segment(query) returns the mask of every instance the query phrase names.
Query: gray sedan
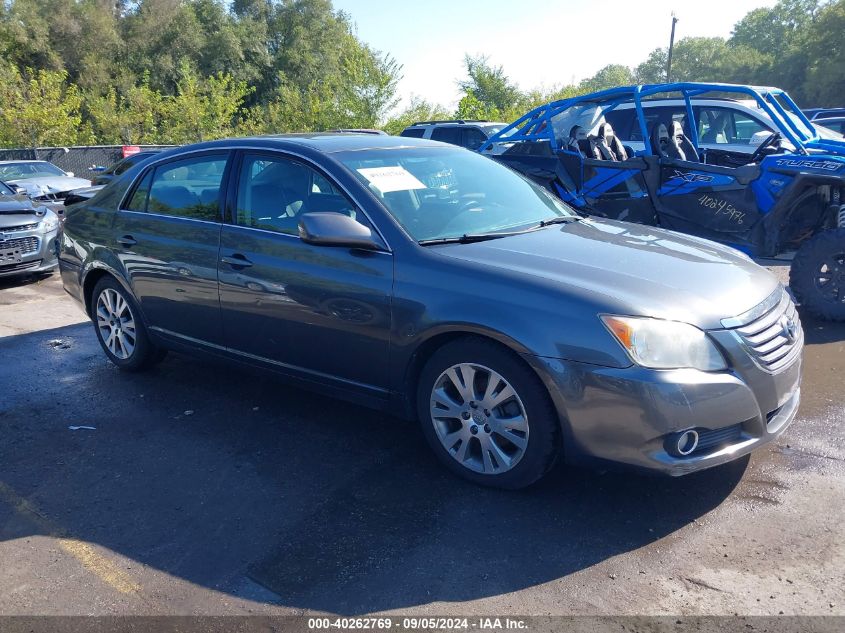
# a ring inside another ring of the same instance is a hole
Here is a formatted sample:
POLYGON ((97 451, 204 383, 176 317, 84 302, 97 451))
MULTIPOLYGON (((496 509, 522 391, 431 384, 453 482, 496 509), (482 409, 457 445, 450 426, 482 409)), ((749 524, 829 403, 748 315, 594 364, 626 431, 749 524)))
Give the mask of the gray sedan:
POLYGON ((581 217, 535 184, 496 162, 463 149, 423 140, 371 135, 338 134, 223 140, 171 150, 126 172, 90 199, 69 209, 59 262, 65 287, 89 315, 107 358, 126 371, 146 369, 174 350, 223 358, 273 371, 298 385, 418 420, 435 454, 451 471, 480 484, 519 489, 539 479, 558 458, 598 460, 677 475, 728 462, 776 438, 794 418, 799 403, 803 334, 793 303, 777 280, 738 251, 700 239, 642 226, 581 217))

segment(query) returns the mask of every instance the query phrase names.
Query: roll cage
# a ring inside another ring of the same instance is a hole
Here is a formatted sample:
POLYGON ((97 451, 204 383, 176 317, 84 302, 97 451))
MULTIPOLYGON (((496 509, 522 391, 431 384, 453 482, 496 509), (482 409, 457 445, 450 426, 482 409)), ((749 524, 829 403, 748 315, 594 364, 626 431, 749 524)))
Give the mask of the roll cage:
POLYGON ((574 106, 594 104, 601 109, 602 117, 624 103, 634 103, 645 148, 636 155, 650 155, 654 154, 643 108, 643 101, 660 96, 675 98, 680 94, 686 105, 690 139, 696 149, 699 145, 692 99, 706 95, 728 95, 732 98, 751 98, 772 121, 780 135, 794 146, 796 153, 807 155, 811 149, 843 154, 843 143, 821 139, 812 123, 783 89, 771 87, 746 86, 722 83, 706 83, 678 82, 620 87, 551 102, 537 107, 504 128, 481 145, 479 152, 490 151, 496 143, 515 143, 525 141, 547 141, 553 151, 564 150, 555 132, 554 119, 574 106))

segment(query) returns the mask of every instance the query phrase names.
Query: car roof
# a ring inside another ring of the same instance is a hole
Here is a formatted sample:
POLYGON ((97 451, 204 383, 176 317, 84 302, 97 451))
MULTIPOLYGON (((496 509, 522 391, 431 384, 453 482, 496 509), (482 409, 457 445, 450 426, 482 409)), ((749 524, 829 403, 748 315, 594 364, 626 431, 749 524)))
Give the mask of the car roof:
POLYGON ((434 141, 414 138, 364 133, 304 133, 232 138, 206 142, 179 148, 166 153, 170 155, 178 155, 180 151, 189 148, 193 151, 204 149, 242 147, 292 150, 299 148, 305 148, 327 154, 336 152, 419 147, 453 147, 434 141))

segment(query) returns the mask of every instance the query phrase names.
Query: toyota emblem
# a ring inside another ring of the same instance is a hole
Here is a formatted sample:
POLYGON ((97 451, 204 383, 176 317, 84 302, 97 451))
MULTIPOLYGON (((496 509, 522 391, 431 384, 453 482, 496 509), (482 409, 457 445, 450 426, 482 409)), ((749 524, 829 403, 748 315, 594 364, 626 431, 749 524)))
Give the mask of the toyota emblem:
POLYGON ((796 321, 785 316, 780 319, 780 323, 784 337, 791 343, 793 343, 797 340, 798 326, 796 321))

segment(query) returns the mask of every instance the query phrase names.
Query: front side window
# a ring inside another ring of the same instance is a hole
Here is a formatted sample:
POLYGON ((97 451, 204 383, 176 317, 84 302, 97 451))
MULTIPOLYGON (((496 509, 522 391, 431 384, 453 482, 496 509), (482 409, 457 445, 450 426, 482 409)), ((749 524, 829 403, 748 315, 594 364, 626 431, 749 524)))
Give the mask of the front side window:
POLYGON ((473 150, 477 149, 487 140, 487 136, 480 130, 476 128, 465 128, 465 137, 463 145, 468 148, 473 150))
POLYGON ((342 213, 362 222, 353 204, 332 185, 326 177, 307 165, 284 157, 275 157, 264 154, 244 154, 239 173, 236 224, 243 226, 298 236, 298 224, 302 214, 310 212, 331 212, 342 213))
POLYGON ((208 221, 219 221, 220 213, 220 193, 227 160, 225 156, 213 155, 173 161, 158 166, 147 172, 131 196, 126 208, 130 210, 141 211, 163 215, 208 221))
POLYGON ((410 148, 337 153, 336 157, 370 190, 413 239, 420 241, 529 229, 543 220, 575 215, 565 204, 508 168, 479 154, 462 149, 442 147, 410 148))
POLYGON ((698 123, 699 139, 701 143, 714 144, 750 144, 755 137, 759 139, 759 133, 769 131, 759 121, 741 112, 725 108, 702 108, 698 116, 698 123))

